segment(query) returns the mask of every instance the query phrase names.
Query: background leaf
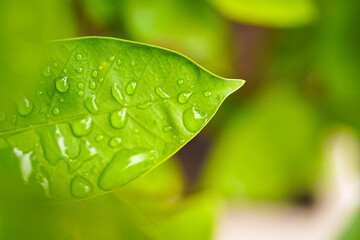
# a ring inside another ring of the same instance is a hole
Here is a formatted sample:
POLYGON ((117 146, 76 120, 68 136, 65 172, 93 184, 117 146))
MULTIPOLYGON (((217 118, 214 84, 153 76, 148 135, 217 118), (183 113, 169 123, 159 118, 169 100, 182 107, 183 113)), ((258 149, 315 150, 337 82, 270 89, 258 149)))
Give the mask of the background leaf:
POLYGON ((209 0, 223 15, 235 21, 244 23, 275 27, 290 27, 302 25, 310 22, 315 18, 317 11, 314 2, 311 0, 274 0, 270 1, 266 0, 209 0))

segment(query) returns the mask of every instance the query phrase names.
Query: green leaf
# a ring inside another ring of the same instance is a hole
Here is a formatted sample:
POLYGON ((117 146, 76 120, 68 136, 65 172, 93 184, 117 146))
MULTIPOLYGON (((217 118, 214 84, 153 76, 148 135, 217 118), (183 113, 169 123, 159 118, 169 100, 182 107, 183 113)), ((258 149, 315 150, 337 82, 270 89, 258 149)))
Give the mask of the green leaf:
POLYGON ((312 0, 253 0, 249 1, 241 0, 209 0, 221 13, 232 20, 245 23, 252 24, 274 27, 292 27, 306 24, 314 20, 317 14, 317 10, 312 0))
POLYGON ((42 186, 48 196, 61 199, 84 198, 99 194, 122 186, 149 171, 167 159, 200 131, 212 117, 220 105, 228 95, 243 85, 243 80, 228 80, 214 75, 177 53, 156 47, 121 40, 106 38, 81 38, 53 42, 46 46, 47 59, 38 75, 24 87, 14 101, 10 100, 2 114, 3 118, 0 124, 0 137, 7 141, 8 147, 0 149, 0 157, 4 166, 12 166, 25 183, 36 183, 42 186))

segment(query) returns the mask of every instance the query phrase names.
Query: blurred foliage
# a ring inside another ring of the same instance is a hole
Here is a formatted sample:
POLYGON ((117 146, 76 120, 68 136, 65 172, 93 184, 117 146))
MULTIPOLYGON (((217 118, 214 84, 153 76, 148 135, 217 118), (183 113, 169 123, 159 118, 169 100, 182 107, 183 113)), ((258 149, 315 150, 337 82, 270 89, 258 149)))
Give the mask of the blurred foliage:
POLYGON ((144 0, 123 0, 119 1, 111 0, 107 0, 103 3, 93 0, 83 0, 87 15, 100 24, 106 26, 119 24, 122 28, 121 30, 117 27, 111 33, 113 36, 126 37, 131 40, 139 41, 176 50, 188 56, 198 62, 202 65, 218 74, 226 74, 228 75, 232 73, 232 64, 230 56, 230 49, 227 43, 229 42, 229 33, 227 24, 204 0, 154 0, 150 1, 144 0))
POLYGON ((289 27, 300 26, 311 22, 316 17, 317 11, 315 4, 312 0, 271 0, 273 1, 265 0, 209 0, 220 12, 230 19, 236 21, 243 23, 274 27, 289 27))
POLYGON ((335 121, 340 121, 358 128, 360 128, 360 118, 354 109, 360 109, 360 95, 357 90, 360 89, 360 83, 359 79, 360 71, 358 64, 360 61, 360 50, 357 46, 360 39, 360 32, 359 28, 355 26, 358 18, 358 10, 360 7, 360 2, 355 0, 350 0, 345 2, 333 1, 321 1, 323 12, 321 22, 317 27, 317 33, 313 48, 315 55, 313 67, 315 82, 323 92, 320 102, 323 112, 331 119, 335 121))
POLYGON ((360 222, 360 210, 358 210, 355 216, 348 226, 345 228, 338 238, 340 240, 351 240, 360 239, 360 230, 359 226, 360 222))
POLYGON ((288 200, 301 194, 310 192, 318 174, 320 165, 319 146, 319 132, 321 124, 320 118, 307 102, 292 89, 288 87, 273 87, 260 95, 253 103, 234 110, 224 124, 224 129, 216 141, 214 150, 210 153, 210 160, 204 181, 205 186, 216 190, 228 197, 240 199, 269 200, 288 200))

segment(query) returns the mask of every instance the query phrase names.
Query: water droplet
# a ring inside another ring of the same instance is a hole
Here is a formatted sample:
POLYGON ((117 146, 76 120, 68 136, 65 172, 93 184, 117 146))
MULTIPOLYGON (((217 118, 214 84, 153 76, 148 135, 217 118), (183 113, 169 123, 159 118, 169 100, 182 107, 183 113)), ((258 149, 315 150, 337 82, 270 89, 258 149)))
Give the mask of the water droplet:
POLYGON ((98 142, 100 142, 104 140, 104 136, 103 135, 100 135, 96 136, 95 140, 98 142))
POLYGON ((95 88, 96 90, 96 82, 90 81, 89 85, 90 89, 94 90, 95 88))
POLYGON ((91 132, 92 128, 92 118, 90 117, 86 117, 86 118, 79 120, 77 120, 71 123, 71 128, 75 136, 80 137, 88 135, 91 132))
POLYGON ((135 128, 134 131, 135 133, 139 133, 139 129, 135 128))
POLYGON ((6 116, 4 112, 0 112, 0 122, 2 122, 6 120, 6 116))
POLYGON ((99 71, 102 71, 103 70, 103 66, 101 65, 99 65, 98 68, 99 71))
POLYGON ((185 80, 179 79, 177 82, 177 83, 179 86, 183 85, 184 81, 185 80))
POLYGON ((113 62, 115 60, 115 56, 112 56, 108 58, 108 61, 113 62))
POLYGON ((204 93, 203 91, 203 95, 206 97, 209 97, 213 94, 209 91, 205 91, 204 93))
POLYGON ((83 96, 84 95, 84 91, 80 90, 80 92, 79 90, 77 94, 79 95, 77 96, 83 96))
POLYGON ((135 61, 133 59, 131 62, 132 67, 133 66, 135 66, 135 61))
POLYGON ((115 128, 119 129, 123 128, 126 124, 127 120, 127 111, 125 108, 117 112, 114 112, 110 113, 110 124, 115 128))
POLYGON ((87 97, 84 103, 84 105, 87 109, 87 110, 92 113, 96 113, 100 110, 99 109, 97 105, 95 99, 96 101, 96 96, 94 95, 92 95, 87 97))
POLYGON ((54 115, 59 115, 60 113, 60 112, 58 108, 54 108, 53 111, 52 111, 54 115))
POLYGON ((84 84, 80 82, 79 82, 77 86, 78 86, 78 88, 82 89, 84 86, 84 84))
POLYGON ((60 103, 63 103, 64 101, 63 97, 62 99, 61 97, 59 100, 60 103))
POLYGON ((48 66, 44 68, 42 72, 42 73, 45 77, 49 77, 51 74, 51 70, 50 66, 48 66))
POLYGON ((115 83, 112 88, 111 91, 112 95, 115 99, 120 105, 125 106, 125 100, 122 94, 121 93, 119 86, 115 83))
POLYGON ((12 116, 10 122, 11 120, 11 124, 16 125, 17 123, 17 117, 18 116, 14 115, 12 116))
POLYGON ((184 144, 185 142, 184 138, 183 140, 182 138, 179 142, 180 144, 184 144))
POLYGON ((67 73, 68 71, 65 67, 63 70, 63 73, 67 73))
POLYGON ((129 95, 133 95, 135 93, 137 85, 137 82, 133 80, 129 82, 126 88, 126 93, 129 95))
POLYGON ((109 142, 109 146, 113 148, 119 147, 121 143, 121 138, 117 137, 113 137, 115 138, 111 138, 109 142))
POLYGON ((142 103, 138 105, 137 104, 137 108, 141 109, 145 109, 150 107, 152 104, 152 102, 146 102, 142 103))
POLYGON ((64 77, 56 79, 56 87, 58 91, 62 93, 67 92, 69 88, 68 78, 69 77, 65 76, 64 77))
POLYGON ((33 105, 30 100, 23 96, 21 96, 21 97, 17 102, 17 106, 18 112, 21 116, 25 116, 31 113, 32 109, 33 109, 33 105))
POLYGON ((38 96, 42 95, 44 93, 40 90, 38 90, 37 93, 38 96))
POLYGON ((102 83, 104 82, 104 78, 99 78, 99 80, 97 80, 101 83, 102 83))
POLYGON ((58 67, 58 63, 56 62, 54 62, 53 65, 54 67, 58 67))
POLYGON ((64 132, 64 129, 59 127, 59 125, 50 125, 52 126, 48 126, 47 131, 38 131, 38 133, 40 137, 41 144, 43 147, 44 155, 46 160, 52 165, 56 165, 59 161, 63 159, 67 159, 69 157, 67 153, 68 149, 68 147, 66 143, 64 135, 67 136, 67 132, 64 132))
POLYGON ((120 187, 124 185, 140 175, 144 173, 156 164, 156 160, 157 156, 155 150, 141 149, 123 149, 116 153, 116 154, 109 164, 105 168, 99 180, 99 187, 104 190, 111 190, 115 188, 120 187), (136 168, 136 171, 133 170, 136 168))
POLYGON ((158 86, 155 88, 155 92, 163 99, 165 99, 169 98, 169 95, 168 95, 162 90, 160 86, 158 86))
POLYGON ((88 180, 83 177, 79 175, 77 175, 71 182, 71 194, 72 194, 74 198, 85 198, 89 196, 93 191, 93 186, 88 180))
POLYGON ((20 166, 24 181, 28 184, 29 180, 32 170, 32 162, 31 160, 33 153, 32 151, 27 153, 25 153, 22 151, 16 148, 13 149, 13 150, 16 156, 19 158, 20 162, 20 166))
POLYGON ((183 116, 183 123, 186 129, 191 132, 196 132, 200 130, 205 124, 207 120, 207 115, 194 107, 193 107, 184 111, 183 116))
POLYGON ((188 102, 190 97, 191 97, 192 93, 193 92, 181 92, 178 96, 178 101, 180 104, 184 104, 188 102))
POLYGON ((172 128, 171 126, 165 126, 163 129, 164 132, 170 132, 172 128))
POLYGON ((84 69, 81 67, 77 68, 74 70, 79 74, 83 73, 84 69))
POLYGON ((95 79, 98 75, 98 72, 96 70, 92 72, 92 75, 95 79))
POLYGON ((119 67, 121 64, 121 59, 118 59, 116 62, 119 67))
POLYGON ((79 61, 82 59, 82 55, 79 53, 78 53, 75 55, 75 59, 79 61))

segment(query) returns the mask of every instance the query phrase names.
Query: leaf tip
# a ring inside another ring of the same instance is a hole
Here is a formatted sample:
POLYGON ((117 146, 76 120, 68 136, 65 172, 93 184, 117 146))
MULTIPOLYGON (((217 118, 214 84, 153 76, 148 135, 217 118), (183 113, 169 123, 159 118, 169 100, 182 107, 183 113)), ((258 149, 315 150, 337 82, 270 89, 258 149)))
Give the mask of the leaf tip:
POLYGON ((233 92, 237 90, 242 87, 245 83, 246 81, 242 79, 224 79, 227 81, 231 82, 231 85, 234 86, 233 89, 232 93, 233 92))

